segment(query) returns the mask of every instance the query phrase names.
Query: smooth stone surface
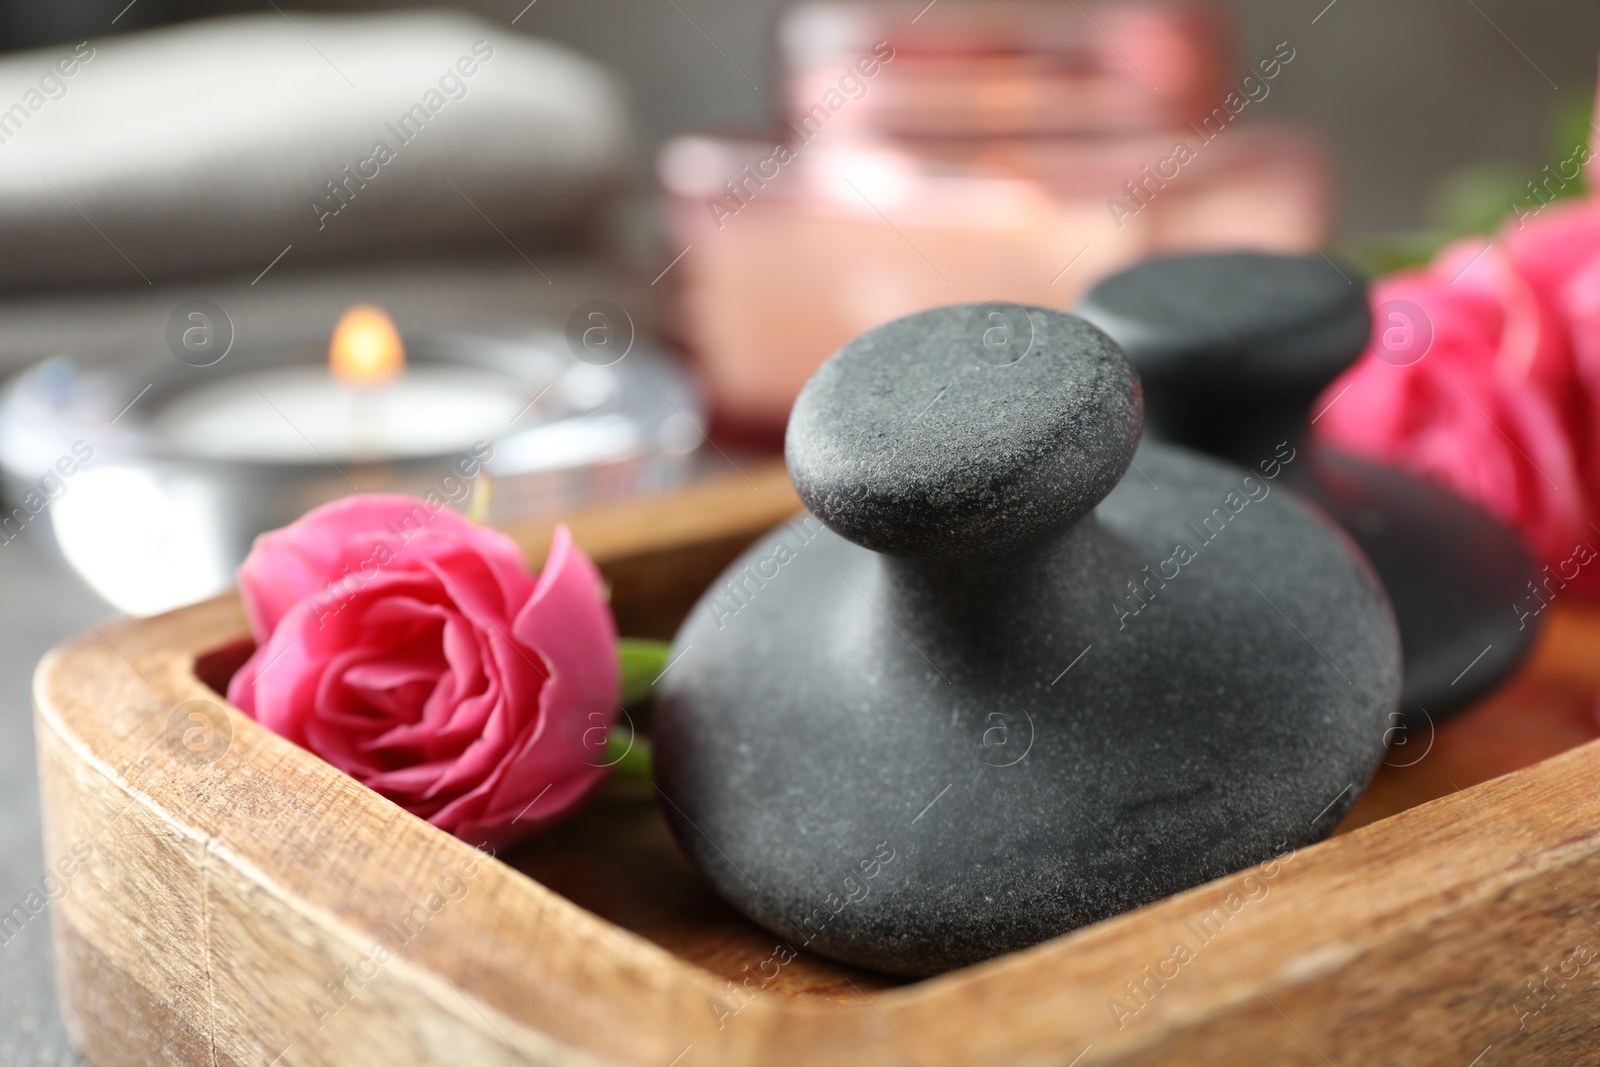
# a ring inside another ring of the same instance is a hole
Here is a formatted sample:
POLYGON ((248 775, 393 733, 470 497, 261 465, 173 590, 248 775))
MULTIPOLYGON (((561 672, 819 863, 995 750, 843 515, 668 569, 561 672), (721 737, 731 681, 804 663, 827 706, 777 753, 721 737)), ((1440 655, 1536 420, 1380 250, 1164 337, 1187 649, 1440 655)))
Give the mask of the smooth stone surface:
POLYGON ((1138 383, 1123 355, 1105 335, 1079 318, 1058 313, 1030 315, 1017 304, 989 304, 938 309, 892 321, 855 339, 815 372, 793 406, 786 441, 786 458, 795 486, 808 507, 833 530, 875 551, 916 558, 960 558, 1008 551, 1053 535, 1096 505, 1121 478, 1137 444, 1142 415, 1138 383))
MULTIPOLYGON (((842 538, 808 515, 755 544, 705 596, 680 631, 656 712, 656 764, 664 811, 687 855, 737 908, 795 946, 898 974, 927 975, 1013 951, 1298 848, 1327 835, 1381 761, 1400 682, 1393 616, 1372 573, 1335 528, 1272 480, 1160 444, 1141 446, 1122 482, 1092 512, 1028 547, 943 560, 929 537, 908 541, 918 558, 879 554, 842 538)), ((900 360, 847 347, 823 382, 832 395, 813 417, 883 452, 899 441, 898 416, 943 389, 960 359, 900 360), (885 413, 886 437, 862 432, 874 407, 885 413), (894 359, 895 375, 878 375, 871 361, 894 359), (865 403, 858 380, 881 390, 865 403)), ((1042 329, 1083 339, 1054 356, 995 369, 1071 399, 1104 359, 1104 345, 1058 312, 1029 308, 1042 329)), ((943 399, 960 413, 1027 392, 982 370, 960 378, 943 399)), ((998 458, 974 434, 972 459, 1005 478, 1036 459, 1026 446, 998 458)), ((954 479, 951 530, 971 532, 974 487, 954 479)), ((854 534, 878 538, 873 523, 854 523, 847 492, 829 514, 854 534)), ((817 464, 795 479, 814 491, 817 464)), ((918 502, 938 529, 939 510, 918 502)), ((872 468, 858 455, 846 472, 872 468)))
POLYGON ((1321 446, 1307 450, 1305 468, 1286 472, 1286 485, 1313 500, 1350 533, 1386 586, 1400 629, 1403 656, 1402 711, 1410 728, 1437 721, 1478 701, 1508 679, 1530 653, 1543 620, 1525 605, 1534 604, 1527 584, 1539 571, 1515 532, 1440 484, 1321 446))
POLYGON ((1313 400, 1363 352, 1371 329, 1366 286, 1355 272, 1315 256, 1293 257, 1254 253, 1196 254, 1147 262, 1102 281, 1084 297, 1078 311, 1117 338, 1145 384, 1149 436, 1208 452, 1253 469, 1287 441, 1303 458, 1289 469, 1288 484, 1317 503, 1344 527, 1373 564, 1393 600, 1405 656, 1402 708, 1408 724, 1420 725, 1464 708, 1499 686, 1526 657, 1538 632, 1538 618, 1522 619, 1517 612, 1539 570, 1514 530, 1441 485, 1397 469, 1363 461, 1311 443, 1308 428, 1313 400))
POLYGON ((1317 255, 1297 257, 1245 252, 1177 256, 1151 260, 1102 280, 1083 297, 1077 312, 1113 336, 1146 383, 1169 377, 1256 388, 1263 384, 1296 391, 1320 390, 1335 378, 1365 346, 1372 326, 1365 287, 1356 274, 1317 255))

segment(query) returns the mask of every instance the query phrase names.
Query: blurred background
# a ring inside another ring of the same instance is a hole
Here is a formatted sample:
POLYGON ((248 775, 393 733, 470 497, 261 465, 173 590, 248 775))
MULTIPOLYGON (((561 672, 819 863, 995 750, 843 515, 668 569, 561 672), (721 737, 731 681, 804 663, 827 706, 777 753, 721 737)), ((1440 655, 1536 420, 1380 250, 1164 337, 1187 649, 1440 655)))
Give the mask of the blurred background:
MULTIPOLYGON (((1280 39, 1306 45, 1291 79, 1276 87, 1263 111, 1313 121, 1332 143, 1341 189, 1339 232, 1358 234, 1412 228, 1430 221, 1430 199, 1440 179, 1461 166, 1491 160, 1542 168, 1558 101, 1587 104, 1593 95, 1600 10, 1557 0, 1417 0, 1398 7, 1365 0, 1340 0, 1315 23, 1327 0, 1234 0, 1241 57, 1265 55, 1280 39)), ((672 135, 696 129, 760 127, 771 121, 780 98, 771 27, 780 5, 774 0, 743 2, 604 0, 540 0, 523 14, 524 2, 455 4, 503 26, 521 14, 513 29, 561 42, 610 66, 628 85, 639 132, 638 179, 648 180, 657 147, 672 135)), ((13 51, 225 13, 273 11, 272 4, 102 0, 70 4, 8 3, 0 13, 0 46, 13 51)), ((300 3, 294 10, 370 11, 406 5, 300 3)))
POLYGON ((1372 272, 1422 262, 1450 238, 1494 231, 1519 210, 1581 194, 1588 153, 1600 42, 1600 7, 1561 0, 1244 0, 1215 4, 1017 0, 789 4, 765 0, 484 0, 456 5, 205 3, 194 0, 10 1, 0 9, 0 454, 7 517, 0 535, 0 727, 11 740, 0 753, 0 1065, 72 1063, 55 1008, 46 920, 2 921, 42 877, 27 684, 35 661, 53 644, 113 614, 156 612, 224 590, 254 535, 352 489, 439 490, 459 507, 450 458, 493 442, 491 518, 514 518, 674 484, 775 449, 792 396, 812 368, 855 332, 920 306, 993 297, 1068 307, 1096 278, 1157 252, 1240 246, 1337 255, 1372 272))

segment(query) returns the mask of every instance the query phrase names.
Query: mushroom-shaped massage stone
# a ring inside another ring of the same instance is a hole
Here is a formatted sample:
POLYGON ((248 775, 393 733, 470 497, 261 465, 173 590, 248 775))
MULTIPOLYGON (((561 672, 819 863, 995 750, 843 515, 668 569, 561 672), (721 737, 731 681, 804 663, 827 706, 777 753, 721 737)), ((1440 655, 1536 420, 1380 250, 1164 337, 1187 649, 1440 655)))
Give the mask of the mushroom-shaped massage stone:
POLYGON ((680 630, 657 710, 656 753, 661 805, 684 851, 735 907, 794 946, 883 971, 922 976, 1016 950, 1264 860, 1327 835, 1380 763, 1399 689, 1399 649, 1391 611, 1376 578, 1340 532, 1281 486, 1287 453, 1251 472, 1166 445, 1140 445, 1141 385, 1115 342, 1080 318, 1047 308, 981 304, 922 311, 869 331, 843 347, 812 376, 792 411, 785 450, 793 481, 810 510, 752 546, 704 596, 680 630))
POLYGON ((1078 310, 1120 343, 1144 381, 1151 436, 1254 467, 1286 442, 1298 457, 1281 480, 1319 505, 1350 534, 1371 561, 1394 605, 1404 653, 1402 704, 1409 732, 1428 730, 1417 747, 1427 743, 1433 720, 1470 704, 1502 683, 1527 655, 1539 628, 1537 614, 1519 610, 1539 572, 1514 530, 1433 481, 1315 445, 1307 437, 1314 399, 1365 349, 1372 328, 1366 287, 1358 274, 1319 257, 1242 252, 1195 254, 1149 261, 1102 281, 1086 295, 1078 310))

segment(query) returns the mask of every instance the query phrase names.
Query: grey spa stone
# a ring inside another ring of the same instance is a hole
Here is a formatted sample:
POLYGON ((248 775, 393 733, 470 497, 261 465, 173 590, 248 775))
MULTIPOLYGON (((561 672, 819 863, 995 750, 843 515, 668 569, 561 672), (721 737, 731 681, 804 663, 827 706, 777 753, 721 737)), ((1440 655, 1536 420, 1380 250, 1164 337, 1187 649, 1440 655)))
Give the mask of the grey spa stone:
POLYGON ((1403 728, 1408 743, 1429 744, 1435 722, 1491 693, 1524 661, 1540 629, 1539 615, 1524 610, 1539 569, 1514 530, 1436 482, 1316 445, 1308 432, 1314 400, 1365 350, 1372 327, 1366 286, 1358 273, 1314 255, 1296 256, 1238 252, 1194 254, 1147 261, 1100 282, 1083 298, 1078 311, 1116 338, 1145 383, 1150 436, 1207 452, 1248 467, 1271 455, 1279 442, 1290 441, 1301 457, 1287 472, 1286 483, 1321 507, 1351 535, 1373 565, 1393 601, 1404 651, 1403 728))
POLYGON ((1370 568, 1335 527, 1281 486, 1297 457, 1291 444, 1248 471, 1166 445, 1138 443, 1142 417, 1138 381, 1113 342, 1078 318, 1050 309, 1000 304, 933 309, 881 326, 843 347, 808 383, 791 416, 787 454, 798 490, 812 511, 760 540, 707 592, 680 631, 658 705, 655 739, 661 806, 685 852, 733 905, 793 946, 882 971, 924 976, 1010 952, 1262 862, 1327 835, 1381 761, 1399 690, 1399 648, 1390 607, 1370 568))

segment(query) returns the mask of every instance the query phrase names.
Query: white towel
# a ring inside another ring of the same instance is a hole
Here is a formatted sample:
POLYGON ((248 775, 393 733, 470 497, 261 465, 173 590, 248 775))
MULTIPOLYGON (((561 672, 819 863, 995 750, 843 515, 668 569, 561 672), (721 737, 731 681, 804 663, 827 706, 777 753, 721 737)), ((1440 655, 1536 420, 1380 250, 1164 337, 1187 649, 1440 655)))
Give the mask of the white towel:
POLYGON ((572 52, 472 17, 442 11, 330 17, 293 11, 213 20, 18 54, 0 60, 0 291, 89 283, 137 285, 233 272, 249 278, 283 255, 277 267, 452 250, 524 250, 581 232, 627 173, 630 138, 622 91, 604 68, 572 52))

